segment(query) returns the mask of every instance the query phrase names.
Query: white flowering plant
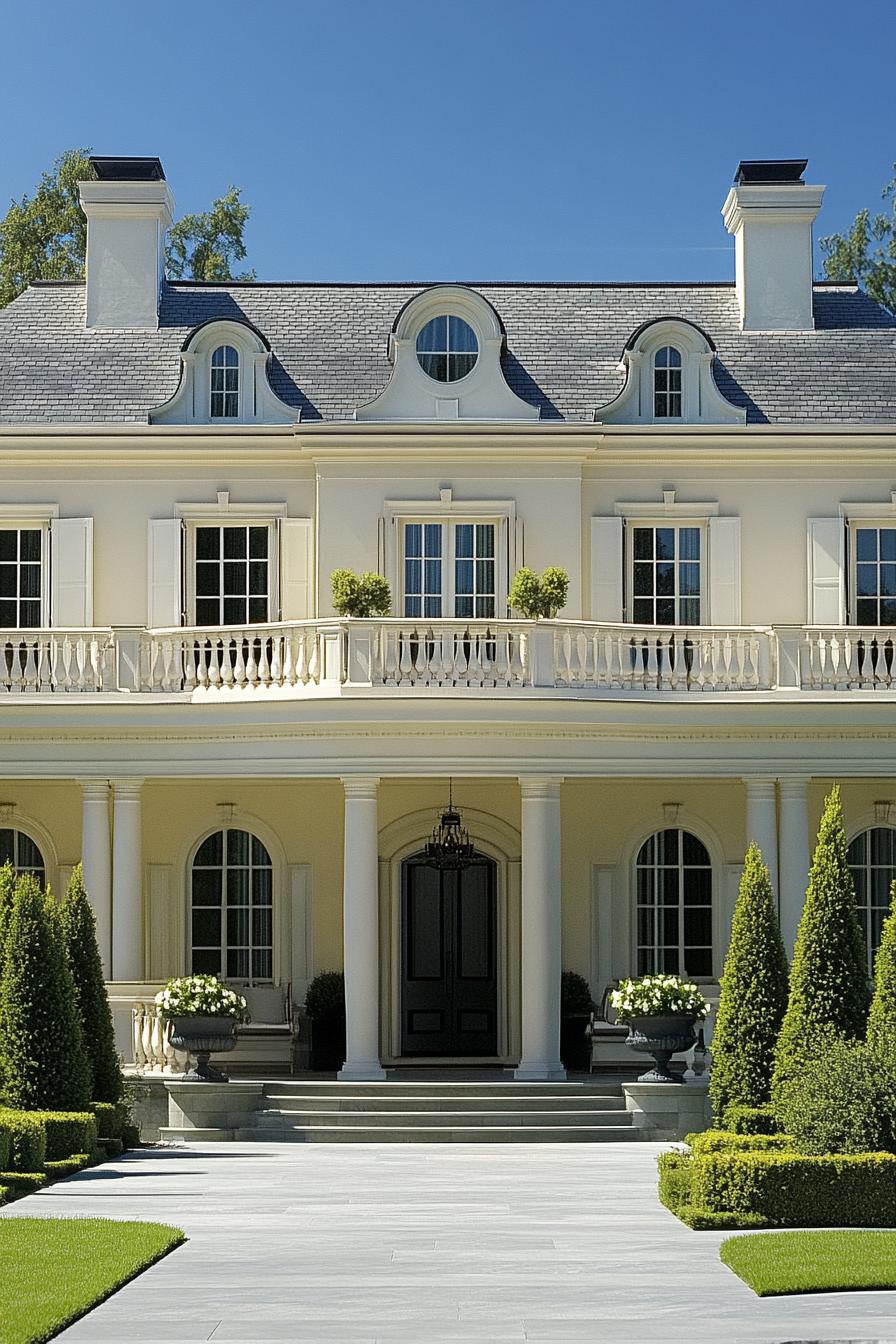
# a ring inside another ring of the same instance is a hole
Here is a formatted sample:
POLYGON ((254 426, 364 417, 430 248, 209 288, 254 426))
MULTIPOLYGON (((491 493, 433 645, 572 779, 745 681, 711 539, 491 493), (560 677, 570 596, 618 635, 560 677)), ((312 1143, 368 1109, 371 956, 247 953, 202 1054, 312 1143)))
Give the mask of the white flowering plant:
POLYGON ((710 1005, 695 984, 675 975, 658 974, 645 976, 637 980, 629 979, 621 981, 618 988, 611 992, 610 1001, 620 1020, 627 1021, 634 1017, 665 1016, 687 1014, 697 1019, 704 1019, 710 1011, 710 1005))
POLYGON ((155 1002, 163 1018, 199 1016, 229 1017, 241 1022, 248 1021, 247 1003, 245 998, 223 984, 213 975, 201 974, 170 979, 155 996, 155 1002))

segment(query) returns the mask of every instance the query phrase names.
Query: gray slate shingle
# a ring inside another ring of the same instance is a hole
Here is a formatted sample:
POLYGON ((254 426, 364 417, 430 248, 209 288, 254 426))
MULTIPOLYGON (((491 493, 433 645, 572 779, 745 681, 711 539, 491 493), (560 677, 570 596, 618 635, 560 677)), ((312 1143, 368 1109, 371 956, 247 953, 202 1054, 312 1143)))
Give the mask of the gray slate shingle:
MULTIPOLYGON (((146 423, 151 410, 172 395, 179 383, 179 349, 192 328, 213 317, 245 318, 265 334, 273 350, 271 386, 286 403, 301 410, 302 422, 349 420, 356 408, 373 398, 388 382, 387 338, 398 310, 424 286, 395 284, 198 286, 174 283, 165 286, 158 331, 84 330, 84 286, 48 283, 33 286, 0 314, 0 424, 146 423)), ((669 315, 686 318, 702 327, 717 345, 716 378, 721 391, 755 423, 896 423, 896 320, 854 287, 815 287, 816 331, 799 333, 741 333, 733 285, 478 284, 471 286, 492 303, 504 322, 508 342, 503 364, 509 385, 524 399, 539 406, 544 421, 591 422, 595 410, 618 393, 623 381, 617 366, 628 338, 646 320, 669 315)))

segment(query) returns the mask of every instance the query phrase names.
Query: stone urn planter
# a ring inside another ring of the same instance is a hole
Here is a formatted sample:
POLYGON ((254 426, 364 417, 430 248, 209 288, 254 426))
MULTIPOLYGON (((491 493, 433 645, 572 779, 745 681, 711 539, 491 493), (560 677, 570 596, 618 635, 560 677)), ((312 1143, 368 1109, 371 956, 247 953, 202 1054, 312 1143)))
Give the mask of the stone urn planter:
POLYGON ((195 1056, 197 1061, 195 1072, 188 1075, 189 1081, 228 1082, 228 1077, 210 1065, 209 1058, 211 1054, 225 1053, 234 1049, 237 1043, 237 1020, 229 1016, 193 1015, 189 1016, 174 1016, 170 1018, 170 1043, 177 1049, 186 1051, 195 1056))
POLYGON ((687 1012, 662 1016, 631 1016, 628 1021, 629 1032, 626 1043, 633 1050, 654 1055, 655 1067, 639 1077, 638 1082, 683 1083, 682 1075, 670 1073, 669 1062, 673 1055, 687 1050, 697 1041, 694 1027, 695 1017, 687 1012))

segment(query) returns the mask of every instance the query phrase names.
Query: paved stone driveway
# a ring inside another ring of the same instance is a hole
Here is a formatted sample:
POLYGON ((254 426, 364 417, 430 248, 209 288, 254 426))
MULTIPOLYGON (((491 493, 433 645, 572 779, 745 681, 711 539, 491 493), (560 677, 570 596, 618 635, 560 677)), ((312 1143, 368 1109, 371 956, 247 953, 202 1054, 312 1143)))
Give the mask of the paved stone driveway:
POLYGON ((872 1293, 760 1301, 717 1260, 718 1235, 691 1233, 659 1206, 654 1195, 656 1145, 316 1146, 219 1144, 197 1149, 151 1150, 127 1156, 15 1204, 4 1215, 93 1215, 160 1220, 184 1227, 191 1241, 59 1337, 73 1341, 253 1341, 343 1341, 347 1344, 535 1341, 549 1342, 734 1344, 738 1341, 896 1341, 896 1294, 872 1293))

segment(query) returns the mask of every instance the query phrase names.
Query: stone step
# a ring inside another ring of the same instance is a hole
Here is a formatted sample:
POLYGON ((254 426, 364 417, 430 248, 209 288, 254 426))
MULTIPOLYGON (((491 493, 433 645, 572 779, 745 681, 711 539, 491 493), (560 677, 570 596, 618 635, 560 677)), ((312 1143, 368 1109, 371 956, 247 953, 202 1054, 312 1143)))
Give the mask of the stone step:
POLYGON ((468 1109, 514 1112, 525 1109, 536 1109, 544 1111, 624 1111, 625 1106, 622 1094, 610 1096, 550 1095, 532 1097, 456 1094, 436 1097, 403 1094, 360 1097, 353 1095, 319 1095, 306 1092, 293 1094, 265 1093, 265 1109, 285 1113, 310 1110, 322 1112, 389 1114, 393 1113, 431 1111, 435 1112, 468 1109))
MULTIPOLYGON (((321 1125, 236 1129, 232 1137, 241 1142, 353 1143, 550 1143, 640 1141, 642 1132, 631 1126, 571 1125, 511 1125, 476 1126, 472 1125, 438 1126, 403 1125, 377 1126, 321 1125)), ((190 1131, 165 1130, 165 1136, 190 1143, 190 1131)))
POLYGON ((631 1125, 631 1116, 623 1111, 546 1111, 539 1109, 510 1111, 456 1109, 441 1111, 416 1111, 409 1109, 398 1113, 336 1112, 309 1109, 294 1112, 266 1111, 255 1113, 254 1122, 259 1129, 274 1129, 289 1127, 337 1126, 343 1128, 389 1129, 396 1125, 416 1128, 431 1127, 451 1128, 486 1127, 627 1127, 631 1125))
POLYGON ((533 1097, 621 1097, 620 1083, 563 1082, 527 1083, 511 1080, 500 1082, 410 1082, 403 1080, 380 1082, 317 1082, 305 1080, 268 1082, 264 1084, 265 1097, 295 1095, 369 1098, 379 1096, 397 1098, 444 1097, 449 1098, 461 1096, 520 1098, 533 1097))

